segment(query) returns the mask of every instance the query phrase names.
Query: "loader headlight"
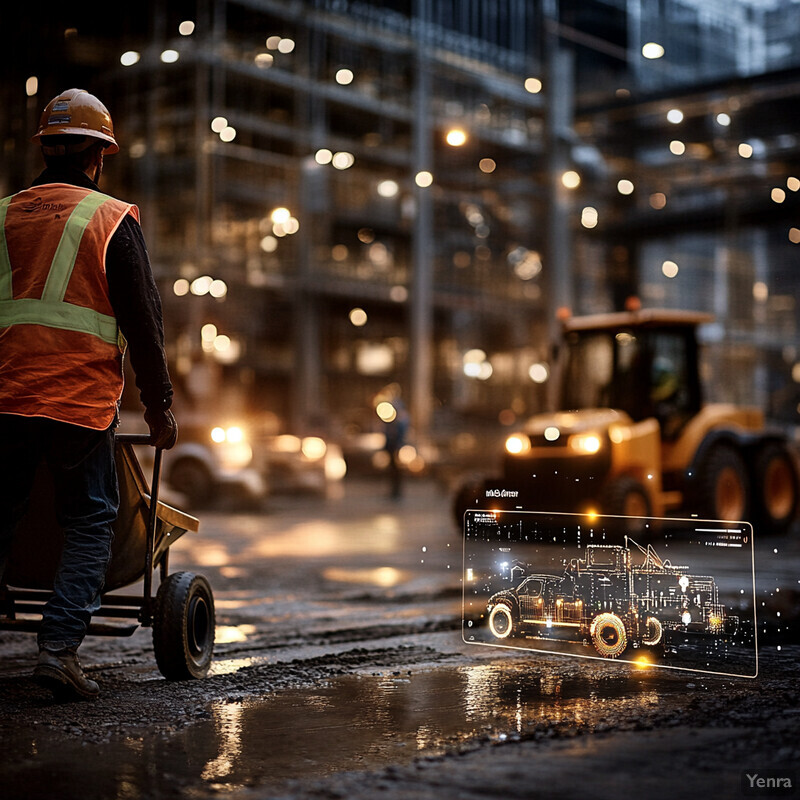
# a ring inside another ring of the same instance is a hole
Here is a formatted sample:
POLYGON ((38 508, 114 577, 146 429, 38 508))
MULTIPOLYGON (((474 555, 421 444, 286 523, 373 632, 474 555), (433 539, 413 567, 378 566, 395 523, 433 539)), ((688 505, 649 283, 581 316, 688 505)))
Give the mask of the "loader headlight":
POLYGON ((529 436, 521 433, 516 433, 509 436, 504 444, 507 452, 512 455, 520 455, 525 453, 531 449, 529 436))
POLYGON ((600 449, 602 444, 599 436, 595 434, 572 434, 568 440, 568 444, 571 449, 579 453, 591 455, 597 453, 600 449))

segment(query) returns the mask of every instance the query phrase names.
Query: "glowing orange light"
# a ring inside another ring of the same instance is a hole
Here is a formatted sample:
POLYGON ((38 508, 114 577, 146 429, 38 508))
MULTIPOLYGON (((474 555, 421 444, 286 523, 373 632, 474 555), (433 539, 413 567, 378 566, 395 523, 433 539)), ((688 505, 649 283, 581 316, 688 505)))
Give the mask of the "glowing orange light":
POLYGON ((455 128, 448 131, 446 135, 446 140, 448 144, 454 147, 458 147, 464 145, 467 140, 467 135, 465 131, 461 129, 455 128))

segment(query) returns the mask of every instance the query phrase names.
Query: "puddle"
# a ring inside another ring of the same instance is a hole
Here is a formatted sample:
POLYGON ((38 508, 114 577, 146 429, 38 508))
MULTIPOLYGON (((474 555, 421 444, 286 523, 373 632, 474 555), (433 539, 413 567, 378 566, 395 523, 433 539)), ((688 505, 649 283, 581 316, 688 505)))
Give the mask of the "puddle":
POLYGON ((500 741, 523 733, 542 723, 593 724, 612 713, 616 719, 639 716, 685 691, 685 682, 657 680, 653 675, 599 672, 595 678, 580 670, 572 678, 544 673, 542 669, 505 663, 452 667, 401 675, 348 675, 332 679, 317 687, 283 691, 263 698, 212 703, 202 720, 175 734, 112 741, 88 748, 44 726, 20 732, 0 774, 4 786, 24 787, 26 799, 52 798, 54 785, 60 798, 145 800, 155 798, 230 792, 240 787, 270 787, 291 779, 307 780, 342 771, 374 769, 415 759, 487 737, 500 741))

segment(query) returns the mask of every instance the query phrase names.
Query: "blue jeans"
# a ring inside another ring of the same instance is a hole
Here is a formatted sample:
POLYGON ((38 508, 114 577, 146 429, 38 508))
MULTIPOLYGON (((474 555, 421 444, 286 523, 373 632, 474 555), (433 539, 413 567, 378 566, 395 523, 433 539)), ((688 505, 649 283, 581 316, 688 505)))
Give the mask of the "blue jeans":
POLYGON ((111 555, 112 527, 119 505, 119 494, 114 457, 114 425, 102 432, 42 418, 30 418, 0 413, 0 463, 5 465, 6 479, 0 482, 0 580, 10 550, 15 529, 26 510, 36 469, 44 458, 53 476, 56 516, 64 535, 63 552, 54 583, 54 592, 44 609, 38 640, 40 648, 55 650, 78 647, 84 638, 92 615, 100 606, 100 596, 111 555))

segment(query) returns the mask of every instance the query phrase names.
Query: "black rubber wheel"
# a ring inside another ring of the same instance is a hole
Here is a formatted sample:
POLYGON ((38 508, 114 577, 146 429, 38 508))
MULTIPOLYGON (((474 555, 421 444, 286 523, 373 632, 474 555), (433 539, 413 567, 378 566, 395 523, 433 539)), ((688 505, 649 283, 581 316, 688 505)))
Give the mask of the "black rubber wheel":
POLYGON ((186 497, 192 507, 201 507, 208 504, 213 497, 215 488, 213 478, 207 467, 199 461, 193 458, 182 458, 169 467, 168 482, 173 489, 186 497))
POLYGON ((652 506, 647 492, 640 482, 629 476, 621 476, 608 485, 603 495, 601 506, 603 514, 631 517, 648 517, 652 515, 652 506))
POLYGON ((207 674, 212 660, 215 632, 215 614, 212 590, 205 576, 183 571, 170 574, 159 588, 157 593, 153 623, 153 644, 156 661, 162 674, 169 680, 181 680, 201 678, 207 674))
POLYGON ((730 521, 739 521, 748 519, 750 507, 750 487, 745 464, 742 455, 734 446, 727 444, 716 444, 703 459, 698 471, 699 495, 698 499, 699 513, 707 519, 730 521))
POLYGON ((798 504, 798 476, 795 462, 785 445, 774 442, 764 446, 757 455, 755 473, 755 511, 758 521, 763 524, 766 530, 771 533, 783 533, 797 516, 798 504))

